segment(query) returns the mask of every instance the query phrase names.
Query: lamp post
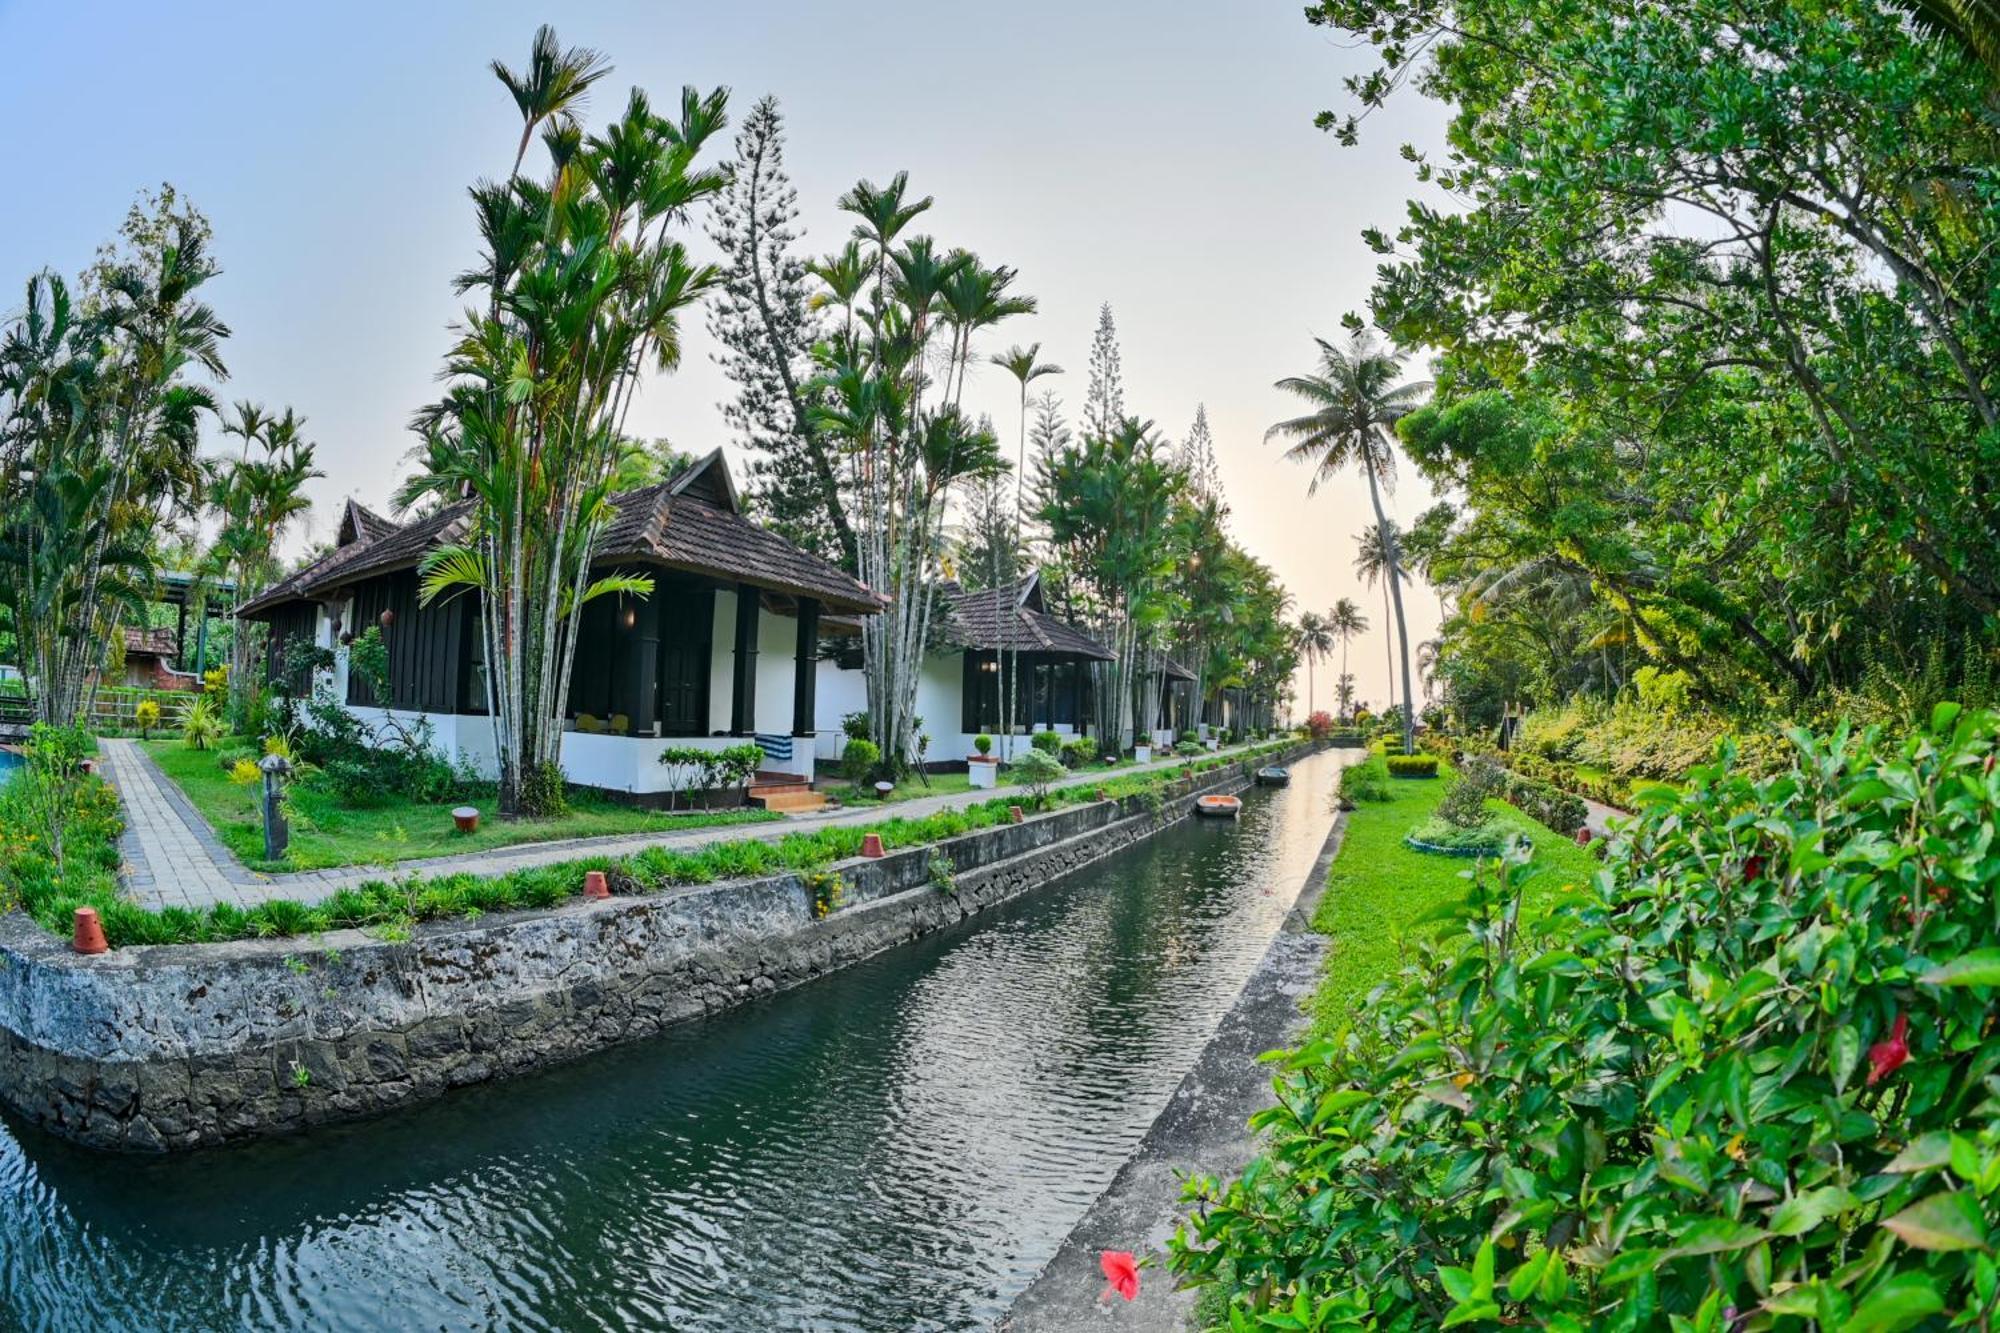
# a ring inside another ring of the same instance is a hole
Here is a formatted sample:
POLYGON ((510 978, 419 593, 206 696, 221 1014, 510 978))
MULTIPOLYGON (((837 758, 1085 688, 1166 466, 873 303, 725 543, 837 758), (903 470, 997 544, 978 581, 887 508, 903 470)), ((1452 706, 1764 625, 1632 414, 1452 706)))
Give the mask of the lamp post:
POLYGON ((263 776, 263 793, 262 810, 264 830, 264 854, 267 861, 282 860, 288 845, 289 833, 282 809, 283 783, 293 767, 283 755, 273 754, 263 757, 258 766, 263 776))

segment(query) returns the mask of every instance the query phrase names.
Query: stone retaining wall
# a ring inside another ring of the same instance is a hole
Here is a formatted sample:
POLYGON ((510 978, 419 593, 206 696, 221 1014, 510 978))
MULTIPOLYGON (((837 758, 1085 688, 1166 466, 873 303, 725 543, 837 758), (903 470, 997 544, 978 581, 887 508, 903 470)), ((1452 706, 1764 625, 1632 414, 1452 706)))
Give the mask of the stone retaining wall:
POLYGON ((405 943, 351 930, 298 939, 122 949, 94 958, 80 957, 18 912, 0 919, 0 1102, 59 1135, 99 1149, 150 1152, 209 1146, 385 1111, 467 1085, 569 1059, 820 976, 999 904, 1133 843, 1188 813, 1195 795, 1247 786, 1252 764, 1236 764, 1175 786, 1157 812, 1141 797, 1081 805, 878 859, 840 862, 844 906, 819 921, 803 878, 788 875, 566 905, 551 911, 422 924, 405 943), (931 883, 934 850, 953 860, 956 888, 948 894, 931 883))

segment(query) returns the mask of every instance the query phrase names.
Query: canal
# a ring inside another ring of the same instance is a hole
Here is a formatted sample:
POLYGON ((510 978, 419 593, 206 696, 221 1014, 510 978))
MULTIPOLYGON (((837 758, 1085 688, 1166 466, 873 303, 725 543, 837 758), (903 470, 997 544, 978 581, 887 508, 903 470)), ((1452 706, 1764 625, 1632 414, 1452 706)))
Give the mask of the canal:
POLYGON ((463 1091, 408 1113, 274 1142, 169 1159, 103 1159, 13 1125, 0 1132, 0 1290, 16 1327, 69 1330, 280 1329, 970 1328, 989 1324, 1026 1285, 1120 1166, 1194 1061, 1281 923, 1331 824, 1330 795, 1341 756, 1326 752, 1295 765, 1291 787, 1247 795, 1241 821, 1187 822, 1003 909, 810 985, 542 1075, 463 1091))

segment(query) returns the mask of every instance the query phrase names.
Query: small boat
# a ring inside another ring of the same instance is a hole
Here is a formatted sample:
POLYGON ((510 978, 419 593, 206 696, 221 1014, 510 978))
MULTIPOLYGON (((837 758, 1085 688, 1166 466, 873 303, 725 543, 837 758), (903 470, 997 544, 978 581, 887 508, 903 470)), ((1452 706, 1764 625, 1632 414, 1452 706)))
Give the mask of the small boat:
POLYGON ((1204 795, 1197 798, 1195 805, 1195 813, 1202 816, 1221 818, 1235 818, 1241 813, 1242 803, 1238 797, 1231 795, 1204 795))
POLYGON ((1256 785, 1270 787, 1283 787, 1289 784, 1289 771, 1281 766, 1270 766, 1258 770, 1255 775, 1256 785))

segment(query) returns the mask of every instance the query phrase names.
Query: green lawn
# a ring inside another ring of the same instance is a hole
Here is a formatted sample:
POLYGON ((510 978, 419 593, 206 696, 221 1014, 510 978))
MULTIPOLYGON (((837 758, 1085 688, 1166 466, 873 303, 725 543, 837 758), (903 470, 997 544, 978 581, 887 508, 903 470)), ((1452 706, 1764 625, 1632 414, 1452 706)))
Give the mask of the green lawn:
MULTIPOLYGON (((1312 1003, 1316 1031, 1329 1032, 1342 1024, 1358 1000, 1403 964, 1399 937, 1416 918, 1465 891, 1471 860, 1415 852, 1402 843, 1403 835, 1430 815, 1450 780, 1442 777, 1428 780, 1395 779, 1388 784, 1394 798, 1386 803, 1364 803, 1350 814, 1347 830, 1314 919, 1315 928, 1333 938, 1325 975, 1312 1003)), ((1538 871, 1529 889, 1530 899, 1550 897, 1568 885, 1584 885, 1598 866, 1593 855, 1500 801, 1488 801, 1495 814, 1516 824, 1533 840, 1538 871)))
POLYGON ((636 809, 601 798, 572 792, 570 813, 553 820, 500 820, 491 794, 470 801, 483 815, 476 834, 457 834, 449 811, 459 802, 424 805, 398 799, 370 809, 343 808, 317 793, 295 787, 292 834, 287 856, 280 862, 264 862, 258 785, 236 785, 220 768, 215 750, 195 751, 176 739, 146 741, 144 748, 211 824, 221 841, 250 866, 264 870, 304 870, 363 864, 380 864, 559 839, 685 829, 712 825, 776 821, 784 816, 746 809, 677 814, 636 809))

